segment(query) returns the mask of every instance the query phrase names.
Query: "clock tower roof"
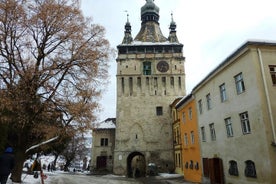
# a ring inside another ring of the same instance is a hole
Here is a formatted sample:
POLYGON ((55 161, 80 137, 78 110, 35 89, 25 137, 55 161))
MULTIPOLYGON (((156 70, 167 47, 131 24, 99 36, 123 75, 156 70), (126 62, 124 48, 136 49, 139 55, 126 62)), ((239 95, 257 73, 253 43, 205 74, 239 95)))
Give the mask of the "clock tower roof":
POLYGON ((164 42, 168 41, 166 37, 164 37, 159 26, 159 7, 155 5, 154 0, 146 0, 146 4, 141 8, 141 21, 142 21, 140 30, 134 40, 138 41, 147 42, 164 42))

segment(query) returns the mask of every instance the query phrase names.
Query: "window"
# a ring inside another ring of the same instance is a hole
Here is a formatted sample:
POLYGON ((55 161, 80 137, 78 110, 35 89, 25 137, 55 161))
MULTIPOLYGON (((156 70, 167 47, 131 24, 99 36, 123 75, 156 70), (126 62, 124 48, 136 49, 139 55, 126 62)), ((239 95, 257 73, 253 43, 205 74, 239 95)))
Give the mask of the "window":
POLYGON ((162 77, 162 86, 165 87, 166 85, 166 77, 162 77))
POLYGON ((184 134, 184 138, 185 146, 189 145, 188 144, 188 137, 187 133, 184 134))
POLYGON ((154 87, 156 88, 158 85, 158 78, 156 77, 154 77, 154 87))
POLYGON ((133 79, 131 76, 129 79, 129 93, 131 97, 133 93, 133 79))
POLYGON ((189 165, 187 161, 185 164, 185 168, 188 169, 188 165, 189 165))
POLYGON ((272 84, 275 85, 276 85, 276 65, 270 65, 269 67, 272 80, 272 84))
POLYGON ((207 141, 206 140, 206 138, 205 127, 201 127, 201 137, 203 142, 207 141))
POLYGON ((143 74, 146 75, 151 75, 151 62, 143 62, 143 74))
POLYGON ((174 134, 175 134, 175 138, 174 143, 177 144, 175 145, 180 144, 181 139, 180 141, 181 138, 180 135, 179 127, 177 127, 174 134))
POLYGON ((176 152, 175 157, 175 162, 176 168, 178 165, 178 161, 177 163, 178 158, 178 154, 176 152))
POLYGON ((189 120, 192 120, 192 108, 190 106, 188 110, 189 114, 189 120))
POLYGON ((202 101, 201 98, 198 102, 199 113, 202 114, 203 112, 202 105, 202 101))
POLYGON ((108 138, 101 138, 101 146, 108 146, 108 138))
POLYGON ((141 87, 141 77, 137 77, 137 85, 140 89, 141 87))
POLYGON ((225 119, 225 123, 226 129, 227 137, 233 137, 233 132, 231 118, 230 117, 225 119))
POLYGON ((162 106, 158 106, 157 108, 156 106, 156 115, 159 116, 163 115, 163 110, 162 106))
POLYGON ((181 156, 179 152, 178 157, 178 164, 180 168, 181 165, 181 156))
POLYGON ((248 113, 246 112, 242 113, 241 112, 240 117, 241 123, 243 134, 249 134, 251 131, 250 124, 248 116, 248 113))
POLYGON ((206 95, 207 109, 210 110, 211 108, 211 98, 210 94, 208 94, 206 95))
POLYGON ((186 121, 186 117, 184 116, 186 116, 184 111, 183 113, 182 111, 182 122, 185 123, 186 121))
POLYGON ((199 170, 199 163, 197 161, 195 164, 195 169, 198 170, 199 170))
POLYGON ((246 166, 245 169, 245 175, 246 177, 250 177, 257 178, 255 166, 254 162, 250 160, 246 160, 248 161, 245 161, 246 166))
POLYGON ((239 74, 234 77, 235 79, 236 86, 237 94, 240 94, 245 91, 245 87, 243 79, 242 73, 239 74))
POLYGON ((171 86, 174 86, 174 77, 172 77, 171 76, 170 81, 171 86))
POLYGON ((210 123, 212 124, 209 124, 210 130, 211 140, 214 141, 216 140, 216 136, 215 131, 214 123, 210 123))
POLYGON ((181 89, 181 77, 178 77, 178 81, 179 89, 181 89))
POLYGON ((193 169, 193 165, 194 165, 192 160, 190 160, 190 163, 189 168, 192 169, 193 169))
POLYGON ((195 142, 194 131, 191 131, 191 144, 194 144, 195 142))
POLYGON ((226 93, 226 91, 225 84, 223 84, 219 86, 220 90, 221 103, 222 102, 223 102, 227 100, 226 93))
POLYGON ((125 88, 124 82, 124 78, 121 78, 121 81, 122 93, 124 93, 124 86, 125 88))
POLYGON ((230 175, 237 176, 239 175, 238 170, 237 162, 233 160, 229 161, 229 168, 228 172, 230 175))

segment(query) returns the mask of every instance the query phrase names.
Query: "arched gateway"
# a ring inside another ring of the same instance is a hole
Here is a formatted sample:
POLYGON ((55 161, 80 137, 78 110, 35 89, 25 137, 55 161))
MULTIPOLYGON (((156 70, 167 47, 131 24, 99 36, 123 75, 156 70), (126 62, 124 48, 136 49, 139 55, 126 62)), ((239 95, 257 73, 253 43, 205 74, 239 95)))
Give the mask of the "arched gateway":
POLYGON ((130 177, 136 178, 139 177, 144 177, 146 173, 146 164, 145 157, 142 153, 138 152, 133 152, 129 154, 127 158, 127 176, 130 177))

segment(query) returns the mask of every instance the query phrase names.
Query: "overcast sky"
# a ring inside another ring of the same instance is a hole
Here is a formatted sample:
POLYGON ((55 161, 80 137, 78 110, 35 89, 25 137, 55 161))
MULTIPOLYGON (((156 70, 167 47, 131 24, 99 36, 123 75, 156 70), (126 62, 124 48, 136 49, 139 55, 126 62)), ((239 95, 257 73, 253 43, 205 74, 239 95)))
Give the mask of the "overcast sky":
MULTIPOLYGON (((184 46, 184 55, 186 58, 185 64, 186 78, 186 90, 187 94, 191 92, 192 88, 197 84, 212 70, 220 63, 243 44, 246 40, 272 41, 276 42, 276 0, 178 0, 154 0, 155 4, 160 8, 160 17, 159 21, 162 33, 167 38, 169 34, 169 26, 171 19, 171 13, 173 13, 173 18, 177 25, 177 35, 179 40, 184 46)), ((92 17, 94 23, 102 25, 106 28, 106 37, 109 41, 113 49, 122 42, 124 34, 124 28, 127 18, 127 14, 129 14, 129 18, 132 28, 132 37, 134 38, 140 30, 141 23, 140 18, 140 9, 146 2, 146 0, 81 0, 81 7, 85 16, 92 17)), ((103 95, 101 103, 103 110, 99 118, 101 121, 107 118, 116 117, 116 63, 115 58, 110 63, 110 84, 107 90, 103 95)))

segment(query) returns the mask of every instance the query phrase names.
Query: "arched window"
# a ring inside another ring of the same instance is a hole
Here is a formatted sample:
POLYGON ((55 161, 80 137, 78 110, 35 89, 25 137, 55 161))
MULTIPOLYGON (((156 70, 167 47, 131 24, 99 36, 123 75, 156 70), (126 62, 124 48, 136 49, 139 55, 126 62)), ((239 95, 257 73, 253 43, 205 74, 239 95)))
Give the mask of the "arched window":
POLYGON ((194 165, 192 160, 190 160, 190 163, 189 168, 192 169, 193 169, 194 165))
POLYGON ((198 170, 199 170, 199 163, 197 161, 195 164, 195 169, 198 170))
POLYGON ((257 178, 255 166, 254 162, 250 160, 246 160, 248 161, 245 161, 246 166, 245 169, 245 176, 248 177, 257 178))
POLYGON ((233 160, 229 161, 229 170, 228 171, 230 175, 237 176, 239 175, 238 170, 237 162, 233 160))
POLYGON ((185 168, 188 169, 188 165, 189 165, 187 161, 185 164, 185 168))

